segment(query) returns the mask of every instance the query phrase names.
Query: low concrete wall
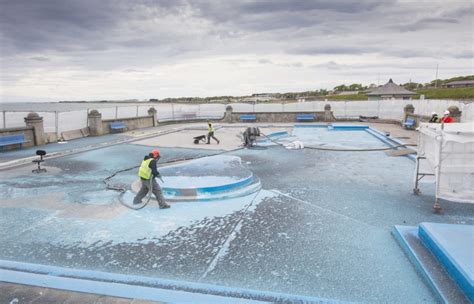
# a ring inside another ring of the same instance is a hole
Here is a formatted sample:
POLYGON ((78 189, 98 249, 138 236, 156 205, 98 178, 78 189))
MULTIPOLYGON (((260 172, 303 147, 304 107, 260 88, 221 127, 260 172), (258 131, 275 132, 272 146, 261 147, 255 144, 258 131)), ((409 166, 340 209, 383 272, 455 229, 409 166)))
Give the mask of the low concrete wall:
POLYGON ((62 132, 61 136, 63 140, 72 140, 74 139, 86 137, 90 135, 89 128, 83 128, 81 129, 68 131, 62 132))
POLYGON ((334 115, 331 119, 325 119, 325 111, 319 111, 317 112, 252 112, 254 113, 246 112, 234 112, 226 113, 225 122, 231 122, 229 123, 238 122, 318 122, 335 121, 334 115), (315 120, 303 121, 298 121, 296 117, 299 114, 315 114, 315 120), (246 115, 249 114, 256 114, 256 121, 245 121, 240 120, 240 115, 246 115))
MULTIPOLYGON (((23 143, 23 147, 28 147, 33 146, 35 145, 34 132, 34 127, 18 127, 14 128, 10 128, 0 129, 0 136, 15 135, 17 135, 24 134, 25 136, 26 143, 23 143)), ((3 150, 17 149, 19 146, 19 144, 14 145, 3 146, 3 150)))
POLYGON ((126 125, 127 129, 126 131, 128 131, 136 129, 152 127, 154 126, 154 116, 141 116, 139 117, 134 117, 126 118, 114 119, 102 120, 102 122, 103 134, 107 134, 111 133, 110 124, 110 123, 115 122, 122 122, 126 125))

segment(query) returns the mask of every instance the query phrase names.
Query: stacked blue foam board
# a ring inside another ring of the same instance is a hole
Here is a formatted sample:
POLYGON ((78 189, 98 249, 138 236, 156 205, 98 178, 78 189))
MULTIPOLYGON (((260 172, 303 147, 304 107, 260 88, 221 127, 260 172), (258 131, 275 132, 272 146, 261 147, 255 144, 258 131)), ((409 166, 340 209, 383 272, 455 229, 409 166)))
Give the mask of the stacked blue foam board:
POLYGON ((420 239, 423 243, 432 253, 445 268, 453 279, 465 294, 469 301, 474 302, 474 226, 470 225, 438 224, 440 223, 423 223, 419 225, 418 234, 420 239))
POLYGON ((437 223, 421 223, 418 227, 398 226, 394 227, 393 234, 396 239, 409 258, 434 292, 443 303, 474 303, 474 225, 461 225, 437 223))

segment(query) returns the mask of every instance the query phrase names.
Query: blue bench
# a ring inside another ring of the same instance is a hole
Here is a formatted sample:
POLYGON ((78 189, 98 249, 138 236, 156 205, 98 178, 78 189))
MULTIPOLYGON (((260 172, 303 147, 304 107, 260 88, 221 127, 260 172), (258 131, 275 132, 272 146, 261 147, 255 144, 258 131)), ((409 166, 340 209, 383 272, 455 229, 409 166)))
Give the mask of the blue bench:
POLYGON ((23 134, 17 134, 15 135, 11 135, 1 136, 0 139, 0 146, 2 147, 2 151, 4 146, 15 144, 20 144, 20 149, 22 148, 22 144, 27 142, 25 139, 25 135, 23 134))
POLYGON ((315 114, 311 113, 306 113, 304 114, 297 114, 296 116, 296 120, 299 121, 311 121, 315 120, 315 114))
POLYGON ((407 118, 405 122, 404 121, 403 126, 407 129, 414 129, 416 125, 416 123, 415 119, 411 118, 407 118))
POLYGON ((256 114, 243 114, 239 116, 239 119, 242 121, 255 121, 256 119, 256 114))
POLYGON ((125 130, 126 128, 126 126, 124 122, 118 121, 120 122, 114 122, 110 123, 110 127, 112 131, 118 131, 125 130))

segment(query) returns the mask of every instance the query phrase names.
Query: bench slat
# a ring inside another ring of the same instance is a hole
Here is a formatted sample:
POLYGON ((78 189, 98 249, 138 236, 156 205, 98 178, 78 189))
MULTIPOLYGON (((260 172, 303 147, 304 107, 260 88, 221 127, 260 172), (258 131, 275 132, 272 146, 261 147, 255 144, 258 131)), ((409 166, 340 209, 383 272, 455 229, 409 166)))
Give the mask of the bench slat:
POLYGON ((0 136, 0 146, 5 146, 15 144, 20 144, 20 149, 22 146, 22 144, 27 142, 24 134, 19 134, 15 135, 12 135, 0 136))
POLYGON ((408 128, 408 127, 412 128, 415 127, 416 123, 415 119, 411 118, 407 118, 405 122, 403 124, 404 127, 408 128))
POLYGON ((126 125, 122 122, 114 122, 110 123, 110 128, 115 129, 121 129, 126 128, 126 125))
POLYGON ((313 120, 315 119, 315 115, 313 114, 297 114, 296 117, 297 120, 313 120))
POLYGON ((243 114, 239 116, 240 120, 256 120, 256 115, 254 114, 243 114))

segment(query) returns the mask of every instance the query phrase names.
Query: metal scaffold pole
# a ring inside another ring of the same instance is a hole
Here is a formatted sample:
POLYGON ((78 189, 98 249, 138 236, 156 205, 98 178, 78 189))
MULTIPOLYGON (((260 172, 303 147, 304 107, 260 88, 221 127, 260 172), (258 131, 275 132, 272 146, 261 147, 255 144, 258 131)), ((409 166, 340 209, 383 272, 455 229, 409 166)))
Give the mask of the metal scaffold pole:
POLYGON ((443 139, 444 127, 444 123, 441 123, 441 131, 439 147, 438 152, 438 163, 436 169, 436 176, 435 174, 436 182, 435 203, 433 207, 435 213, 440 213, 442 210, 441 206, 439 202, 440 179, 441 169, 442 159, 443 139))

